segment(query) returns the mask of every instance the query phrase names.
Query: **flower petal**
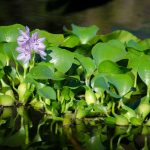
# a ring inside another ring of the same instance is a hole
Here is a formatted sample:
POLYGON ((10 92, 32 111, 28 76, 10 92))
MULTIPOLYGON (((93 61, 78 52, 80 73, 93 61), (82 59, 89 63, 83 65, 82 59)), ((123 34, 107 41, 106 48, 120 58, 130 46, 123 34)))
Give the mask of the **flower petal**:
POLYGON ((46 52, 42 51, 38 51, 38 53, 40 56, 41 57, 44 59, 45 59, 46 54, 47 56, 46 52))
POLYGON ((32 34, 31 39, 31 43, 34 42, 36 42, 38 39, 38 33, 36 32, 32 34))
POLYGON ((17 51, 20 53, 24 52, 25 50, 25 48, 23 47, 17 47, 16 50, 17 51))
POLYGON ((43 38, 39 38, 38 41, 39 42, 44 42, 45 40, 44 36, 43 38))

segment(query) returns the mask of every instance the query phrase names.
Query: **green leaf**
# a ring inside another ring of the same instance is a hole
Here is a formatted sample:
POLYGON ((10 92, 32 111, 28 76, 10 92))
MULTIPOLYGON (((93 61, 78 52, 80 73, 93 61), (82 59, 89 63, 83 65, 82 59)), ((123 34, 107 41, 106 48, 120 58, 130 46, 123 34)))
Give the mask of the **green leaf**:
POLYGON ((62 80, 63 80, 67 77, 64 76, 66 75, 61 72, 57 71, 54 72, 53 80, 59 80, 57 81, 62 80))
POLYGON ((143 51, 149 48, 145 45, 139 43, 133 40, 131 40, 127 43, 127 47, 132 48, 133 48, 139 51, 143 51))
POLYGON ((39 63, 38 65, 32 68, 30 72, 29 72, 31 76, 35 79, 52 79, 53 77, 54 71, 53 73, 53 68, 51 68, 47 65, 42 63, 42 64, 39 63))
POLYGON ((107 93, 111 96, 116 98, 120 98, 120 96, 116 93, 110 89, 109 78, 108 80, 107 74, 99 73, 101 74, 97 74, 92 80, 91 82, 92 84, 92 88, 93 86, 94 90, 100 93, 101 92, 107 91, 107 93))
POLYGON ((133 86, 134 82, 134 81, 131 76, 130 74, 109 74, 108 76, 107 74, 107 79, 109 83, 113 84, 117 89, 120 96, 123 96, 129 92, 133 86))
POLYGON ((85 44, 95 36, 96 36, 97 31, 99 30, 97 26, 93 25, 89 27, 80 27, 76 25, 73 24, 72 27, 72 33, 76 35, 78 37, 79 37, 80 40, 82 44, 85 44))
POLYGON ((0 69, 4 67, 6 65, 7 61, 6 60, 6 56, 2 53, 0 53, 0 69))
POLYGON ((16 60, 18 53, 16 50, 17 44, 16 42, 10 42, 8 43, 4 43, 2 49, 4 55, 9 59, 11 59, 11 58, 15 60, 16 60))
POLYGON ((143 55, 142 57, 141 55, 140 62, 138 69, 138 73, 140 77, 147 86, 150 85, 150 56, 148 55, 143 55))
POLYGON ((140 44, 141 45, 145 47, 147 48, 145 49, 150 49, 150 38, 146 39, 145 39, 139 42, 140 44))
POLYGON ((92 79, 91 83, 93 88, 100 88, 104 90, 107 90, 109 86, 109 84, 108 84, 104 74, 98 74, 92 79))
POLYGON ((98 67, 98 71, 101 73, 111 73, 118 74, 122 73, 122 69, 121 71, 120 66, 119 67, 116 63, 109 60, 104 60, 106 61, 101 62, 98 67))
POLYGON ((77 47, 74 52, 77 53, 78 53, 85 56, 91 56, 91 46, 86 44, 87 45, 82 45, 77 47))
POLYGON ((67 72, 70 68, 71 67, 74 60, 74 54, 71 52, 65 49, 63 49, 56 47, 52 47, 49 49, 53 51, 49 54, 52 58, 50 61, 52 63, 53 63, 55 68, 59 71, 63 73, 67 72))
POLYGON ((137 73, 137 72, 141 58, 142 53, 141 53, 137 51, 135 51, 131 49, 129 52, 128 50, 127 57, 129 59, 128 63, 128 67, 133 69, 132 70, 132 71, 134 74, 137 73))
POLYGON ((93 60, 89 57, 85 57, 85 56, 79 54, 75 54, 75 56, 81 64, 85 70, 86 71, 86 75, 89 76, 93 74, 96 68, 96 67, 93 60))
POLYGON ((93 47, 92 51, 92 55, 94 59, 97 66, 103 61, 106 60, 110 60, 115 62, 125 58, 126 54, 125 47, 119 40, 110 40, 112 41, 108 41, 107 43, 98 43, 93 47))
POLYGON ((19 24, 13 24, 15 25, 4 26, 0 26, 0 42, 16 42, 19 35, 19 29, 20 29, 24 30, 24 26, 23 26, 19 24))
POLYGON ((44 87, 37 90, 38 94, 44 98, 53 99, 55 100, 56 98, 56 94, 55 90, 51 87, 47 86, 44 86, 44 87))
POLYGON ((43 30, 35 29, 37 30, 32 31, 34 32, 38 32, 40 37, 45 37, 47 42, 51 45, 49 46, 57 46, 62 44, 64 40, 64 35, 62 34, 53 34, 43 30))
POLYGON ((126 43, 131 40, 138 41, 140 40, 135 36, 129 32, 127 31, 122 30, 118 30, 116 31, 115 31, 111 33, 104 35, 101 36, 101 40, 104 42, 106 42, 113 39, 117 39, 124 43, 126 43))
MULTIPOLYGON (((150 74, 150 70, 149 72, 150 66, 148 62, 150 61, 150 56, 148 55, 144 55, 146 54, 136 51, 129 51, 127 56, 129 60, 128 63, 128 67, 132 68, 132 71, 135 76, 135 80, 137 78, 137 74, 139 74, 140 77, 147 86, 149 86, 150 82, 150 78, 149 80, 150 74)), ((142 85, 140 83, 140 86, 136 85, 139 87, 142 85)))
POLYGON ((5 74, 3 70, 0 69, 0 79, 2 79, 4 75, 5 74))
POLYGON ((72 48, 79 45, 80 41, 80 40, 77 36, 71 35, 67 37, 66 37, 62 44, 60 45, 62 46, 72 48))

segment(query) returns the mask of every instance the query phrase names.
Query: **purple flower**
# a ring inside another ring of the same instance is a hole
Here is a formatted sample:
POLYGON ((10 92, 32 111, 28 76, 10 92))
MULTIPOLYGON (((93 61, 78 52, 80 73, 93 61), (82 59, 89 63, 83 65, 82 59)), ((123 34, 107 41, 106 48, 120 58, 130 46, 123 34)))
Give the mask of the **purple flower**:
POLYGON ((19 46, 24 46, 25 45, 29 42, 30 38, 30 30, 26 25, 26 31, 25 32, 21 30, 19 30, 20 34, 20 35, 17 40, 17 42, 19 46))
POLYGON ((19 55, 18 54, 17 60, 21 60, 25 63, 28 63, 31 58, 31 55, 33 51, 38 54, 44 59, 45 59, 46 54, 45 50, 45 46, 43 42, 44 42, 45 38, 39 38, 39 36, 37 32, 33 33, 30 38, 30 30, 27 26, 25 32, 21 30, 18 32, 20 32, 20 36, 18 37, 17 42, 19 47, 17 47, 16 51, 18 51, 19 55))
POLYGON ((45 46, 43 42, 44 42, 45 38, 40 38, 38 37, 38 33, 36 32, 37 33, 33 33, 31 37, 30 42, 31 49, 32 49, 44 59, 46 58, 43 58, 47 55, 46 54, 44 50, 45 50, 45 46))
POLYGON ((17 58, 17 60, 21 60, 25 63, 23 64, 27 64, 31 58, 31 54, 30 47, 27 45, 23 47, 17 47, 17 49, 15 50, 17 50, 19 54, 17 58))

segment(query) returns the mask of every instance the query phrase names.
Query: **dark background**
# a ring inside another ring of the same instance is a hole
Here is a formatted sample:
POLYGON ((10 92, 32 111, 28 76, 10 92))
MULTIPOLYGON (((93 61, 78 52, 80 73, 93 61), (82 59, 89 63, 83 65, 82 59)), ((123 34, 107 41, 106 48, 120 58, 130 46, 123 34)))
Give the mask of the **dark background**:
POLYGON ((141 38, 146 38, 150 37, 150 0, 0 0, 0 25, 8 25, 18 23, 20 23, 24 25, 28 25, 31 29, 38 28, 46 30, 53 33, 63 33, 63 26, 71 27, 69 26, 73 23, 82 26, 87 26, 95 24, 99 27, 102 33, 107 33, 117 29, 124 29, 129 31, 141 38))

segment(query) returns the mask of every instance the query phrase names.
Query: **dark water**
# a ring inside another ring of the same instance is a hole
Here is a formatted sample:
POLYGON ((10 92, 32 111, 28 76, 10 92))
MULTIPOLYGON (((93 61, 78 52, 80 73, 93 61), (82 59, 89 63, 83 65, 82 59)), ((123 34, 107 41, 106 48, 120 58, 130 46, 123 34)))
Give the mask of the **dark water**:
MULTIPOLYGON (((73 125, 62 125, 62 122, 58 121, 51 120, 47 120, 45 123, 41 124, 39 130, 39 134, 35 136, 32 135, 35 133, 36 128, 33 124, 33 128, 31 125, 29 132, 30 136, 30 141, 28 145, 25 145, 23 140, 25 140, 24 134, 22 131, 21 135, 17 136, 13 136, 13 140, 9 135, 10 133, 7 131, 5 136, 1 137, 0 142, 1 142, 0 147, 1 150, 149 150, 150 148, 150 135, 145 131, 150 131, 150 127, 146 126, 131 127, 131 126, 111 126, 92 120, 87 119, 85 120, 77 120, 75 124, 73 125), (2 144, 1 140, 2 141, 4 137, 8 137, 3 142, 2 144)), ((2 135, 3 130, 2 126, 1 128, 1 132, 0 132, 2 135)), ((9 130, 11 129, 6 129, 9 130)))
POLYGON ((98 26, 103 33, 107 33, 117 29, 125 29, 129 31, 142 38, 146 38, 150 37, 150 0, 82 0, 82 4, 79 0, 6 0, 0 0, 0 25, 7 25, 17 23, 19 23, 30 26, 32 28, 38 28, 47 30, 53 33, 58 33, 63 32, 63 26, 69 27, 72 23, 83 26, 88 26, 94 24, 98 26))

